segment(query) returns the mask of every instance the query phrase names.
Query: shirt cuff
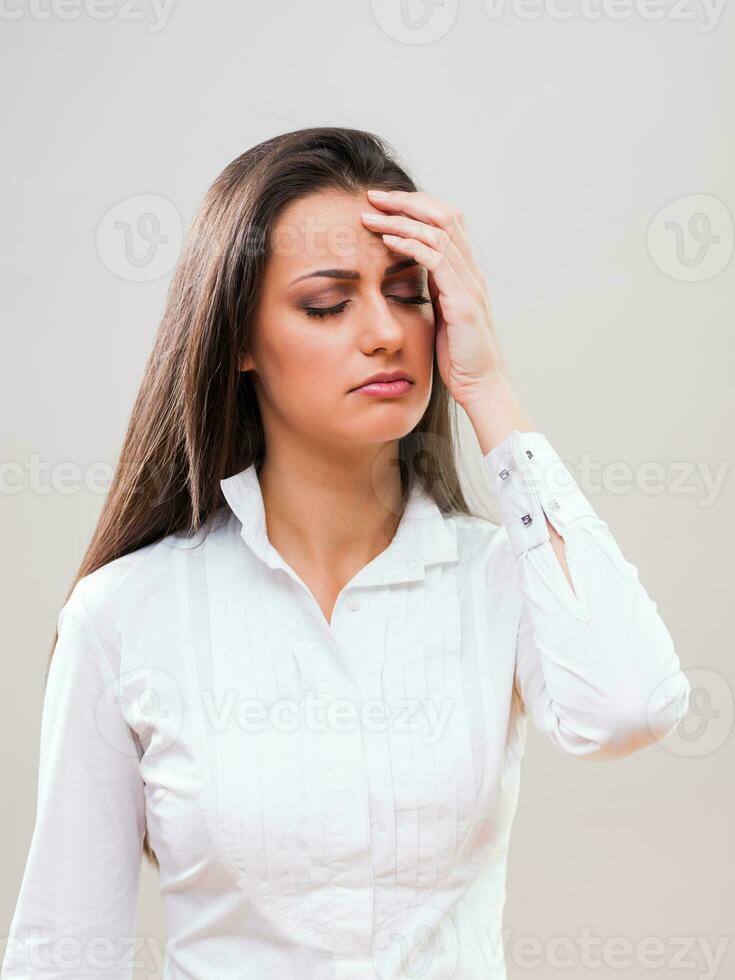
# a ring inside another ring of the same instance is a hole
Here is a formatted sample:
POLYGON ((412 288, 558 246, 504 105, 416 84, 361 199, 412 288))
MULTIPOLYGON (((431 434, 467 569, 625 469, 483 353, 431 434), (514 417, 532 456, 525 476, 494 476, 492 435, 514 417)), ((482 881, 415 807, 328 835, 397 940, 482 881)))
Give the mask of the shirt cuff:
POLYGON ((562 537, 564 530, 577 521, 589 517, 597 519, 597 514, 546 437, 542 433, 513 430, 506 438, 484 456, 494 491, 497 495, 502 521, 507 530, 513 552, 518 557, 529 549, 550 540, 546 519, 562 537))

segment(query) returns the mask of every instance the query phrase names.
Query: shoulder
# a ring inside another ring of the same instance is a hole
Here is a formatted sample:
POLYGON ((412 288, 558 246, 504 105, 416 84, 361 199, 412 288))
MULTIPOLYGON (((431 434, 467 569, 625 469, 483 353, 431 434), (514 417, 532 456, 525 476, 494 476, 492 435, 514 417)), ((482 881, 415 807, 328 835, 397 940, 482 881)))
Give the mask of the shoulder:
POLYGON ((100 634, 113 634, 119 631, 127 618, 139 616, 152 601, 165 605, 167 597, 173 594, 176 566, 181 562, 196 560, 203 554, 202 544, 207 533, 220 534, 223 521, 218 518, 203 526, 195 535, 170 534, 107 562, 78 580, 61 611, 61 616, 68 607, 80 610, 90 619, 100 634))

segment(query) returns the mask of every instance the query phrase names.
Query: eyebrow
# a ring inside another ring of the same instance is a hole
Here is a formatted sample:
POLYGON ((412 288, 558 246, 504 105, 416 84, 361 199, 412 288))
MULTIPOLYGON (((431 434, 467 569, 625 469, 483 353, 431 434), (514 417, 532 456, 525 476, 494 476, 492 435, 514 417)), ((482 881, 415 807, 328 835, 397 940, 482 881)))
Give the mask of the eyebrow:
MULTIPOLYGON (((330 269, 317 270, 303 275, 291 281, 290 285, 308 278, 319 277, 349 280, 357 280, 361 278, 358 271, 334 268, 330 269)), ((419 264, 415 258, 406 258, 387 267, 384 271, 384 278, 393 275, 406 268, 419 264)))

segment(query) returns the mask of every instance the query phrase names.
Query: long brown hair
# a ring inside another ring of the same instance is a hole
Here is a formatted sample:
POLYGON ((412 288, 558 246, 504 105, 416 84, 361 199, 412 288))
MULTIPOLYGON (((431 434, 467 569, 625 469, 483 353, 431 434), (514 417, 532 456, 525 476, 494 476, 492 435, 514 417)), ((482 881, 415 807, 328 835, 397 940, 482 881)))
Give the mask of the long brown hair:
MULTIPOLYGON (((193 219, 169 288, 164 314, 146 366, 105 504, 68 596, 79 579, 115 559, 173 533, 194 534, 213 513, 225 505, 219 481, 262 459, 265 452, 264 432, 250 373, 238 369, 243 355, 247 351, 274 225, 283 208, 301 197, 327 188, 357 193, 371 187, 414 191, 418 189, 384 140, 372 133, 343 127, 313 127, 274 136, 236 157, 213 182, 193 219)), ((421 420, 399 443, 401 478, 405 493, 409 467, 418 471, 426 487, 442 511, 469 514, 456 468, 449 394, 438 372, 435 355, 431 399, 421 420)), ((151 864, 159 866, 146 832, 142 847, 151 864)), ((59 637, 54 635, 49 664, 59 637)))

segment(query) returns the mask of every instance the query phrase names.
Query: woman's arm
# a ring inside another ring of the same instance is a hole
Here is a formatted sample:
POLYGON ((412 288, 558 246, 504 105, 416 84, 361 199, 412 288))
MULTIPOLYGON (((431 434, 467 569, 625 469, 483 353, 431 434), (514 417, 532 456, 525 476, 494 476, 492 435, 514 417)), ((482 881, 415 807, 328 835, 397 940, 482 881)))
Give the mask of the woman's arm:
POLYGON ((135 920, 144 828, 144 798, 135 740, 123 717, 114 672, 92 624, 78 584, 59 614, 57 643, 49 669, 43 703, 37 806, 31 843, 0 974, 1 980, 37 980, 67 977, 82 980, 100 977, 127 980, 132 976, 135 920))
POLYGON ((608 760, 624 756, 670 734, 688 710, 690 684, 681 669, 671 635, 639 579, 637 568, 625 558, 605 522, 599 517, 545 436, 539 432, 514 430, 484 456, 498 500, 502 520, 517 568, 524 601, 517 639, 516 685, 535 723, 559 748, 583 757, 608 760), (549 523, 563 541, 569 578, 553 548, 549 523))
POLYGON ((581 756, 612 758, 624 755, 670 733, 688 708, 689 684, 680 667, 670 634, 638 579, 637 569, 624 558, 605 523, 598 518, 575 482, 549 488, 559 459, 524 411, 515 395, 497 338, 485 279, 471 248, 462 211, 427 192, 373 192, 368 197, 380 215, 365 214, 364 221, 394 251, 408 255, 425 267, 435 314, 435 345, 438 370, 451 396, 465 410, 475 430, 498 493, 502 517, 517 566, 524 602, 518 637, 517 685, 537 725, 559 746, 581 756), (549 530, 549 523, 563 540, 564 552, 549 530))

